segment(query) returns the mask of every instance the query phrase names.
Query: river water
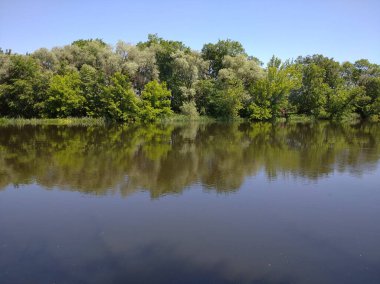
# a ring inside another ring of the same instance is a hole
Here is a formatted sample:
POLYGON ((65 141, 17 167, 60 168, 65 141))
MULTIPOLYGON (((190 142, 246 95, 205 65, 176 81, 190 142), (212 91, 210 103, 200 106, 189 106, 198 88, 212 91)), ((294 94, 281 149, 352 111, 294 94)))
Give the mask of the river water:
POLYGON ((91 127, 73 126, 0 126, 0 284, 32 283, 193 283, 380 283, 380 124, 342 124, 320 123, 288 124, 189 123, 168 125, 91 127))

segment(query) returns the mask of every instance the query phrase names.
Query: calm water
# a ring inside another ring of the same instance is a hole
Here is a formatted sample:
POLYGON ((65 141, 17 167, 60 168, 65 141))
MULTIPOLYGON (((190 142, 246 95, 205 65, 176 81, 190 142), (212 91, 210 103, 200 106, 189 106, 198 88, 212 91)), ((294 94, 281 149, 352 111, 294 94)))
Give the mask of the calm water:
POLYGON ((197 283, 380 283, 380 124, 340 125, 316 124, 271 125, 216 124, 149 127, 68 127, 49 126, 0 127, 0 283, 197 283))

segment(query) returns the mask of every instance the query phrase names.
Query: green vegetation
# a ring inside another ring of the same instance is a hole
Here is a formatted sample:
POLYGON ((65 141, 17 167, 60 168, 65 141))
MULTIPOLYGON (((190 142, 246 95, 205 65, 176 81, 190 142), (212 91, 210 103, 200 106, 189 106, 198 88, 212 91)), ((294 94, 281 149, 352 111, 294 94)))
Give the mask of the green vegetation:
POLYGON ((90 126, 102 126, 107 124, 106 120, 102 118, 92 118, 86 117, 78 118, 74 118, 68 117, 70 118, 65 118, 49 119, 51 118, 43 119, 38 119, 34 118, 30 119, 20 118, 0 118, 0 126, 20 126, 31 125, 35 126, 40 125, 54 125, 59 126, 59 125, 90 126))
POLYGON ((170 118, 174 114, 183 114, 195 121, 200 115, 231 120, 239 118, 255 121, 263 121, 277 119, 287 119, 294 115, 298 117, 306 115, 315 119, 341 120, 351 117, 378 120, 380 111, 380 66, 363 59, 353 63, 347 62, 341 63, 321 55, 314 55, 283 62, 274 56, 265 67, 257 58, 248 55, 241 43, 230 40, 220 40, 216 43, 205 44, 200 52, 194 51, 179 41, 166 40, 155 35, 149 35, 147 41, 133 45, 120 41, 114 48, 99 39, 91 40, 78 40, 69 45, 54 48, 50 50, 42 48, 24 56, 0 50, 0 116, 10 118, 59 118, 78 117, 103 118, 107 120, 123 122, 149 122, 170 118))

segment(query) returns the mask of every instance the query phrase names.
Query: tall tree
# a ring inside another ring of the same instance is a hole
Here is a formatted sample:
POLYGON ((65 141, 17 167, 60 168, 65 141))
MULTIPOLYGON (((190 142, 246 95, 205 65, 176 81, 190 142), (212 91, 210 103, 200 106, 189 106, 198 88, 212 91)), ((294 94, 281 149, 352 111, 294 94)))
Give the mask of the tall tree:
POLYGON ((176 41, 166 40, 160 37, 156 34, 149 34, 147 42, 141 42, 137 44, 137 47, 144 49, 144 48, 149 47, 153 48, 155 50, 156 60, 157 65, 159 70, 159 79, 169 83, 172 77, 173 73, 173 60, 172 54, 178 51, 182 51, 187 53, 191 51, 190 48, 185 45, 180 41, 176 41))
POLYGON ((207 71, 208 65, 206 61, 201 58, 199 53, 195 52, 187 53, 183 51, 178 51, 172 54, 173 62, 173 75, 170 81, 171 85, 172 97, 171 105, 174 111, 178 111, 183 104, 191 103, 191 105, 195 104, 194 100, 196 91, 195 87, 198 81, 205 78, 207 71))
POLYGON ((203 59, 210 61, 209 72, 212 77, 216 77, 218 74, 220 69, 224 68, 223 61, 226 56, 231 56, 246 55, 245 51, 241 43, 233 40, 228 39, 226 40, 219 40, 216 44, 211 43, 205 44, 202 49, 202 55, 203 59))
POLYGON ((250 91, 251 98, 248 107, 249 118, 253 120, 265 120, 275 118, 279 116, 287 116, 289 111, 290 106, 288 98, 292 90, 296 90, 300 87, 301 79, 301 74, 298 66, 294 64, 289 64, 289 62, 282 63, 280 59, 274 56, 273 56, 267 66, 265 76, 259 79, 255 84, 251 86, 250 91))
POLYGON ((118 41, 116 48, 116 53, 120 56, 121 62, 121 67, 123 72, 128 74, 131 79, 134 88, 139 95, 141 95, 141 92, 147 83, 153 80, 157 80, 159 76, 159 72, 158 67, 156 63, 156 56, 154 48, 150 47, 147 47, 143 49, 121 41, 118 41))

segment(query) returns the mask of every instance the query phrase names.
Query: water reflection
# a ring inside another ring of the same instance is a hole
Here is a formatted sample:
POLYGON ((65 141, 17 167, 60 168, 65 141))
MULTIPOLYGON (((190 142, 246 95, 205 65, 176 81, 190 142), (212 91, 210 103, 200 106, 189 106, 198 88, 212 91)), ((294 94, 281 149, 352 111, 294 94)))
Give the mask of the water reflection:
POLYGON ((380 127, 375 124, 343 125, 326 123, 281 125, 261 124, 194 124, 136 127, 51 127, 0 127, 0 284, 31 283, 277 283, 380 284, 379 218, 380 214, 379 168, 380 146, 380 127))
POLYGON ((97 127, 39 126, 9 127, 0 127, 0 188, 4 188, 8 185, 16 185, 36 183, 41 186, 101 195, 114 192, 127 195, 138 190, 148 190, 153 198, 168 194, 180 193, 186 188, 198 182, 206 189, 220 192, 230 192, 237 191, 248 176, 254 176, 263 171, 269 180, 275 180, 280 176, 316 180, 336 172, 348 172, 353 175, 360 175, 376 168, 380 155, 380 128, 378 124, 366 124, 348 125, 325 123, 301 124, 251 124, 225 123, 203 124, 192 123, 184 125, 168 125, 97 127))

